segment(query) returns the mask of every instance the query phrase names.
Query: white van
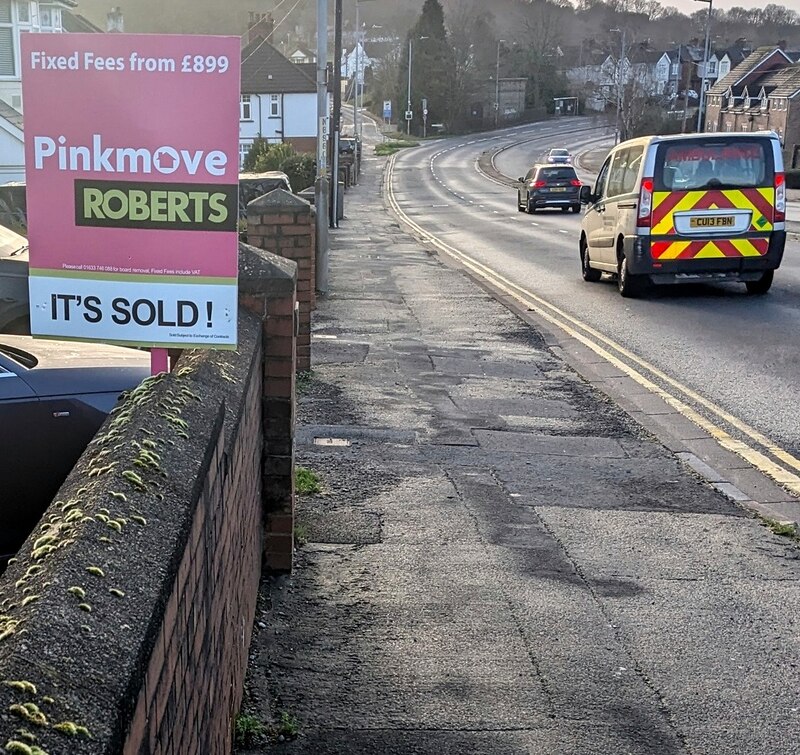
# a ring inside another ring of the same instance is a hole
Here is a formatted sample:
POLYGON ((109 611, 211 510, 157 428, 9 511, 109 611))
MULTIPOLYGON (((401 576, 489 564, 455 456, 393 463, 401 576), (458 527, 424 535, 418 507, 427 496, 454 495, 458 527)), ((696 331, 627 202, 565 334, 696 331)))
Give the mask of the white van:
POLYGON ((772 284, 774 272, 781 264, 785 243, 786 189, 780 139, 774 132, 749 133, 710 133, 636 138, 617 145, 606 158, 593 187, 585 186, 581 188, 581 203, 589 205, 581 224, 580 252, 583 280, 598 281, 603 271, 616 275, 620 293, 626 297, 638 295, 649 283, 660 284, 721 281, 742 281, 751 294, 765 294, 772 284))

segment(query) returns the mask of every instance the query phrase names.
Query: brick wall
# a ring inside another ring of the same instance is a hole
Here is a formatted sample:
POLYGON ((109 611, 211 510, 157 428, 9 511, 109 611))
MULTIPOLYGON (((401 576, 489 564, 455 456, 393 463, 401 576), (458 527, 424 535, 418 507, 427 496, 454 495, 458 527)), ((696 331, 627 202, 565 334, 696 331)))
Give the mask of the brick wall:
POLYGON ((305 371, 311 369, 311 312, 316 308, 315 285, 315 216, 313 206, 303 199, 281 189, 277 189, 250 202, 247 208, 248 231, 247 236, 249 244, 297 262, 297 296, 299 307, 299 325, 297 347, 297 371, 305 371))
POLYGON ((203 755, 230 753, 233 719, 239 708, 262 563, 265 524, 277 538, 271 547, 274 568, 291 568, 293 493, 294 306, 296 266, 291 262, 242 245, 240 252, 241 313, 237 351, 187 351, 173 372, 145 382, 111 414, 0 582, 0 679, 15 683, 0 685, 0 749, 25 752, 27 731, 35 731, 37 748, 52 755, 203 755), (282 366, 277 371, 268 365, 273 358, 282 366))

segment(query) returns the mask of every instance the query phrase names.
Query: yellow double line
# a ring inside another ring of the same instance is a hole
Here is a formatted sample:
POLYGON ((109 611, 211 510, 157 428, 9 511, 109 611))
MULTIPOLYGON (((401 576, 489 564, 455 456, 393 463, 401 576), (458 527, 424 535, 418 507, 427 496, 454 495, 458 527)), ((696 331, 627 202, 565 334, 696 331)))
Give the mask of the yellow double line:
POLYGON ((400 207, 394 194, 393 177, 396 158, 395 154, 388 162, 385 174, 385 191, 390 207, 399 220, 441 252, 456 260, 476 276, 519 303, 582 344, 611 364, 644 388, 662 399, 677 412, 704 430, 724 448, 733 452, 796 495, 800 496, 800 477, 791 470, 800 471, 800 460, 754 428, 633 353, 618 343, 529 290, 518 285, 482 263, 443 241, 417 224, 400 207), (750 441, 751 445, 733 437, 721 427, 690 406, 686 400, 700 406, 710 415, 734 428, 750 441), (658 380, 672 390, 661 387, 653 380, 658 380))

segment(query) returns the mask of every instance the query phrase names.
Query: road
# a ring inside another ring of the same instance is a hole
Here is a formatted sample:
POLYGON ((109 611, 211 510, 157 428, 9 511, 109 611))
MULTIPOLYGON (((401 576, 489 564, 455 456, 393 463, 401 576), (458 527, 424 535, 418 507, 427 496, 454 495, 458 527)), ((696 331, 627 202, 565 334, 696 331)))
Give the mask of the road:
MULTIPOLYGON (((772 454, 777 443, 779 457, 788 456, 787 469, 798 472, 800 389, 796 380, 800 353, 800 256, 797 242, 790 242, 770 295, 759 298, 748 297, 742 285, 660 287, 641 300, 622 300, 610 278, 591 285, 582 281, 578 262, 578 242, 581 216, 547 211, 530 215, 517 212, 515 190, 489 179, 476 165, 482 154, 506 147, 495 158, 496 169, 509 176, 521 176, 536 156, 553 145, 580 151, 602 142, 603 132, 587 119, 575 118, 565 122, 536 124, 496 134, 430 143, 397 156, 390 182, 398 206, 417 226, 502 277, 510 286, 519 286, 548 305, 555 306, 597 340, 610 339, 626 362, 637 366, 658 384, 667 386, 697 412, 723 425, 732 438, 745 440, 757 454, 772 454)), ((795 492, 800 491, 800 478, 794 480, 795 492)))

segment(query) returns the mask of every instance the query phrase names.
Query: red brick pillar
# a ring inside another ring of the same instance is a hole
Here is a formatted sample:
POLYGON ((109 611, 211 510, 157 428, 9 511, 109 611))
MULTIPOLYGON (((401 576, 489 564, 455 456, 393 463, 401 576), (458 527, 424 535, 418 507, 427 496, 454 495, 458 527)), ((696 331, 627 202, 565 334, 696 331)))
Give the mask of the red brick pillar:
POLYGON ((297 262, 297 297, 299 305, 299 326, 297 346, 297 371, 308 371, 311 367, 311 313, 316 306, 315 287, 315 211, 313 206, 305 200, 283 189, 276 189, 252 201, 247 205, 248 244, 297 262))
POLYGON ((295 495, 294 489, 295 382, 297 337, 297 266, 295 262, 240 243, 239 262, 239 290, 240 304, 263 319, 263 374, 262 405, 264 436, 262 470, 265 522, 264 561, 267 568, 279 572, 288 572, 292 569, 294 510, 295 495))

